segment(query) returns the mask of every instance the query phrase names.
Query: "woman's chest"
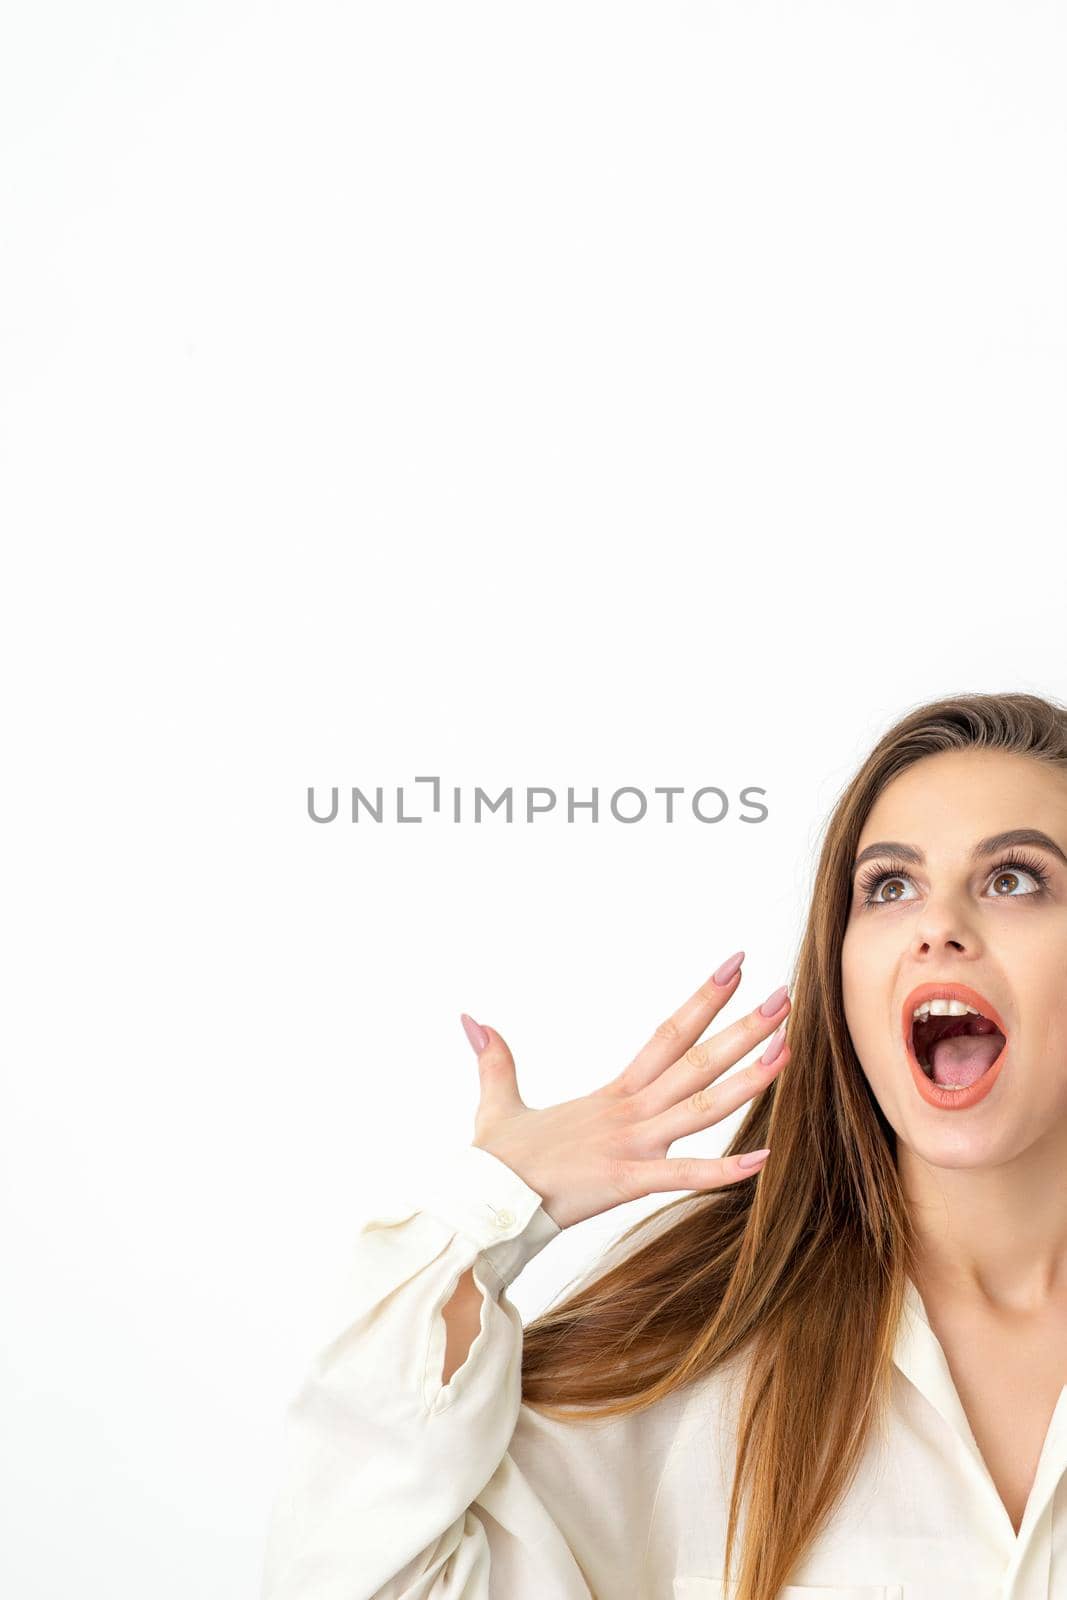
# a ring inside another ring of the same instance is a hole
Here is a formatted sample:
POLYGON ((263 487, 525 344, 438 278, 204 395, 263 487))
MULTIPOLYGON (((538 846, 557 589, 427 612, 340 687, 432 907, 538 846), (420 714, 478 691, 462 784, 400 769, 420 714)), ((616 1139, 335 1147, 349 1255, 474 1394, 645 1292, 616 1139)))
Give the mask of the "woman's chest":
POLYGON ((1016 1533, 1019 1531, 1053 1413, 1067 1379, 1067 1327, 1061 1319, 1025 1324, 934 1310, 930 1315, 954 1382, 972 1434, 1016 1533))
MULTIPOLYGON (((964 1331, 960 1348, 942 1321, 959 1387, 953 1392, 945 1351, 925 1334, 895 1377, 886 1432, 872 1435, 849 1487, 796 1565, 786 1600, 1019 1600, 1048 1592, 1047 1575, 1053 1556, 1067 1572, 1067 1517, 1033 1516, 1024 1542, 1015 1543, 1028 1500, 1039 1514, 1062 1477, 1067 1509, 1067 1406, 1059 1403, 1067 1377, 1055 1355, 1064 1342, 977 1340, 973 1321, 964 1331), (977 1481, 979 1466, 960 1436, 969 1426, 988 1470, 987 1493, 977 1481), (1035 1473, 1044 1448, 1047 1453, 1034 1502, 1035 1473), (994 1496, 999 1495, 1005 1514, 996 1517, 994 1496), (1059 1409, 1059 1427, 1050 1435, 1050 1422, 1059 1409)), ((674 1593, 674 1600, 719 1595, 725 1569, 726 1516, 730 1502, 737 1428, 735 1396, 715 1387, 708 1403, 695 1409, 676 1439, 659 1483, 644 1557, 648 1596, 674 1593)))

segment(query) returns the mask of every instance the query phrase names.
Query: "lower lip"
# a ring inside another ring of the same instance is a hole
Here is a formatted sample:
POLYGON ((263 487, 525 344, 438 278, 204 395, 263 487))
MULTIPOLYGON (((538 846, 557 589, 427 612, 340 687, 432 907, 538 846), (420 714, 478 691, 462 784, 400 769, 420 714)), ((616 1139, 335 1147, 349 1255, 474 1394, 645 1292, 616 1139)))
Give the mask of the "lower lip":
POLYGON ((928 1104, 937 1108, 956 1111, 970 1108, 986 1097, 992 1088, 1005 1062, 1008 1052, 1007 1038, 1000 1053, 984 1074, 966 1089, 958 1090, 944 1089, 927 1076, 919 1064, 912 1048, 910 1028, 905 1043, 906 1051, 914 1081, 921 1096, 928 1104))

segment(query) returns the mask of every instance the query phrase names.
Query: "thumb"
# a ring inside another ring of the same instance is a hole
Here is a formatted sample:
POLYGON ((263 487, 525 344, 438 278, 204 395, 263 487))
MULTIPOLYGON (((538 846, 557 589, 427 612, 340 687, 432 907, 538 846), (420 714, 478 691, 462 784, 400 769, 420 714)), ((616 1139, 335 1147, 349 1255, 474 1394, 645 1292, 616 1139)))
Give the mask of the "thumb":
POLYGON ((515 1063, 508 1045, 497 1031, 480 1025, 464 1012, 460 1019, 470 1043, 477 1054, 481 1089, 480 1108, 511 1115, 525 1107, 518 1090, 515 1063))

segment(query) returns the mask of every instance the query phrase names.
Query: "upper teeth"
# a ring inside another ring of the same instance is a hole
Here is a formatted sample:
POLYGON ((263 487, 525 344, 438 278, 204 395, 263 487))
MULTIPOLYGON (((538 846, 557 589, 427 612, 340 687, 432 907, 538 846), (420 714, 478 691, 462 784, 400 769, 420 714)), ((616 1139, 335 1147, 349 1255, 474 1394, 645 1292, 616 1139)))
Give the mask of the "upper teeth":
POLYGON ((982 1015, 976 1008, 960 1000, 938 997, 923 1002, 914 1009, 913 1020, 929 1015, 941 1015, 945 1016, 971 1014, 982 1015))

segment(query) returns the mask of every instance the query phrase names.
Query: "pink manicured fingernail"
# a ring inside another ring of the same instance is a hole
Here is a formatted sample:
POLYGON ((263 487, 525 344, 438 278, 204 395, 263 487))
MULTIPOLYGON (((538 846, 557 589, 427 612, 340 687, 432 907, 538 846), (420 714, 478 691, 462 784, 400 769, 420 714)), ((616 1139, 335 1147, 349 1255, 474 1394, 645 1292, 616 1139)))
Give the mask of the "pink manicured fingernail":
POLYGON ((463 1013, 460 1021, 475 1052, 479 1053, 485 1049, 489 1042, 489 1036, 485 1030, 467 1014, 463 1013))
POLYGON ((727 984, 740 968, 745 956, 745 951, 739 951, 726 960, 713 974, 713 981, 720 986, 727 984))
POLYGON ((764 1149, 746 1153, 738 1157, 738 1166, 747 1170, 760 1164, 770 1152, 770 1147, 764 1149))
POLYGON ((788 985, 783 985, 774 991, 764 1002, 759 1009, 761 1014, 768 1016, 775 1014, 782 1006, 788 994, 788 985))
POLYGON ((760 1059, 761 1064, 768 1065, 774 1062, 780 1054, 785 1042, 785 1023, 782 1023, 773 1035, 760 1059))

